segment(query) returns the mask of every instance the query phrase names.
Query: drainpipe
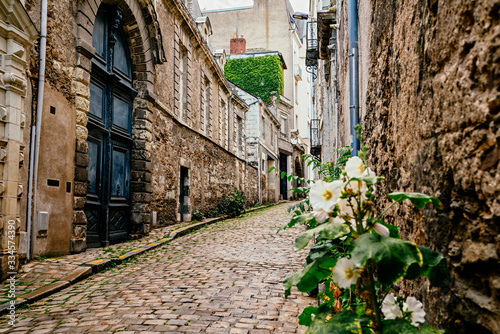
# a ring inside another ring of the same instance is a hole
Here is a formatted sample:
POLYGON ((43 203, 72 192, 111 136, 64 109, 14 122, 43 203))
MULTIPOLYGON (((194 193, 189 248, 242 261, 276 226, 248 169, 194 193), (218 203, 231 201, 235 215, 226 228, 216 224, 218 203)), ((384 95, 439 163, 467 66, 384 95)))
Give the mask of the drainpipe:
POLYGON ((32 129, 31 133, 32 137, 30 151, 30 161, 29 184, 27 212, 27 234, 28 238, 27 253, 27 259, 29 260, 32 256, 34 245, 34 233, 35 229, 33 225, 35 221, 36 209, 37 181, 39 158, 39 153, 42 115, 44 90, 45 76, 46 52, 47 22, 47 0, 41 0, 41 24, 40 43, 39 66, 38 94, 37 99, 36 118, 36 122, 32 129), (31 211, 32 202, 33 200, 33 211, 31 211), (35 140, 32 139, 36 132, 35 140))
POLYGON ((359 56, 358 43, 358 25, 357 4, 357 0, 348 0, 348 22, 349 44, 349 73, 350 113, 351 148, 351 156, 356 156, 358 153, 360 144, 357 138, 357 133, 354 128, 359 122, 359 67, 358 60, 359 56))

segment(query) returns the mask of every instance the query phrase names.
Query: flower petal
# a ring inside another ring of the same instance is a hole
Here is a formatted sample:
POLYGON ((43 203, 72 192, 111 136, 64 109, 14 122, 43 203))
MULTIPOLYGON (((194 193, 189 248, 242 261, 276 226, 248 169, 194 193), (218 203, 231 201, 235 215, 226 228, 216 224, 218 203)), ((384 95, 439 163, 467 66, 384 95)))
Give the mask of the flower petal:
POLYGON ((364 165, 362 159, 356 156, 349 158, 347 162, 346 163, 345 170, 349 178, 359 178, 363 177, 364 171, 364 165))
POLYGON ((378 234, 382 236, 389 237, 390 233, 389 229, 385 226, 379 223, 375 223, 373 227, 373 228, 378 234))

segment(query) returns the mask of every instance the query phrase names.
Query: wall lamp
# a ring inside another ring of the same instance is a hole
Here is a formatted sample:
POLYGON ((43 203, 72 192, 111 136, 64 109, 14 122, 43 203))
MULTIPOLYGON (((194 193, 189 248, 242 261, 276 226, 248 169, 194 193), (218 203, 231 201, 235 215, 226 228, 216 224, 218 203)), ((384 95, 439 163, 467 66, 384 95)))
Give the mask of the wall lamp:
POLYGON ((298 12, 296 12, 291 16, 296 19, 307 20, 309 17, 310 16, 306 13, 298 12))

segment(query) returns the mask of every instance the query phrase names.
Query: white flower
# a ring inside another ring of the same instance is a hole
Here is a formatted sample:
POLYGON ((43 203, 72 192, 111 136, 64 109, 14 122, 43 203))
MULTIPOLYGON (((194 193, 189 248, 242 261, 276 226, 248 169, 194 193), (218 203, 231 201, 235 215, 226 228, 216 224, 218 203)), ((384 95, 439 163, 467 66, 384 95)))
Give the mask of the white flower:
POLYGON ((396 299, 393 293, 389 293, 385 298, 382 303, 382 307, 381 309, 384 315, 385 319, 389 320, 399 318, 403 316, 399 306, 396 302, 396 299))
POLYGON ((422 303, 415 298, 413 297, 408 297, 404 303, 403 304, 403 310, 406 312, 411 312, 411 320, 412 320, 411 324, 414 326, 418 326, 418 323, 425 323, 425 311, 423 310, 422 303))
POLYGON ((332 182, 325 182, 321 180, 317 180, 311 187, 310 194, 310 202, 312 206, 315 211, 323 210, 327 212, 331 212, 338 201, 340 196, 340 191, 343 185, 342 181, 337 180, 332 182))
POLYGON ((337 283, 339 287, 344 288, 348 288, 358 280, 359 274, 358 270, 355 267, 354 261, 346 258, 342 258, 337 261, 335 266, 332 271, 332 280, 337 283))
POLYGON ((322 223, 328 219, 329 217, 329 212, 328 212, 323 209, 321 209, 313 211, 313 215, 318 223, 322 223))
POLYGON ((345 170, 349 178, 359 178, 363 177, 364 171, 365 171, 364 166, 362 159, 356 156, 349 158, 347 162, 346 163, 345 170))
POLYGON ((375 223, 373 226, 373 228, 379 235, 387 237, 391 234, 390 233, 389 229, 385 226, 379 223, 375 223))
POLYGON ((376 176, 375 172, 368 167, 364 172, 364 176, 371 177, 376 177, 376 176))
POLYGON ((335 218, 331 218, 330 222, 332 223, 339 224, 344 224, 345 222, 345 220, 339 217, 333 217, 335 218))

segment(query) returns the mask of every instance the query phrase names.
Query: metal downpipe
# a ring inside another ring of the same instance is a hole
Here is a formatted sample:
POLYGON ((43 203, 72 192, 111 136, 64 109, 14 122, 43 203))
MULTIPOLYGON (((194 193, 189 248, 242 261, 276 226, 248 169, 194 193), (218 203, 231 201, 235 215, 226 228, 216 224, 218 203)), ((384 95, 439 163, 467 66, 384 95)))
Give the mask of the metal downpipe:
POLYGON ((43 104, 45 76, 46 54, 47 20, 47 0, 42 0, 41 5, 40 54, 38 89, 36 113, 36 122, 34 126, 32 126, 32 135, 36 131, 35 142, 32 138, 32 143, 30 153, 30 163, 29 184, 27 212, 27 234, 28 238, 27 253, 27 259, 29 260, 32 256, 34 249, 34 227, 36 212, 37 179, 39 159, 39 153, 41 129, 43 104), (33 209, 31 212, 32 201, 33 203, 33 209))
POLYGON ((358 25, 357 4, 357 0, 348 0, 348 21, 349 43, 349 91, 350 101, 349 105, 350 111, 350 122, 351 144, 351 156, 357 156, 360 148, 360 144, 357 138, 357 132, 353 127, 359 124, 359 60, 358 37, 358 25))

